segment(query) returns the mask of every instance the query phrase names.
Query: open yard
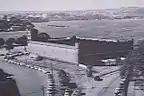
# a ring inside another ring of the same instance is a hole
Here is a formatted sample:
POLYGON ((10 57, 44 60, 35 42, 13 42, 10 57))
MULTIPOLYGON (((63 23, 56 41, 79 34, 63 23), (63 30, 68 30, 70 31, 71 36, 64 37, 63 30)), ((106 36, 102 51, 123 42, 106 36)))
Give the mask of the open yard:
POLYGON ((0 32, 0 38, 4 38, 5 40, 9 38, 15 38, 20 37, 27 34, 27 32, 25 31, 19 31, 17 32, 0 32))
POLYGON ((59 37, 72 36, 74 33, 76 36, 89 37, 106 38, 112 38, 120 40, 123 39, 129 39, 134 38, 135 40, 144 39, 144 20, 79 20, 77 21, 52 21, 45 23, 34 23, 35 27, 41 32, 45 32, 49 34, 52 37, 59 37), (64 27, 48 26, 49 25, 53 25, 62 26, 66 26, 64 27))

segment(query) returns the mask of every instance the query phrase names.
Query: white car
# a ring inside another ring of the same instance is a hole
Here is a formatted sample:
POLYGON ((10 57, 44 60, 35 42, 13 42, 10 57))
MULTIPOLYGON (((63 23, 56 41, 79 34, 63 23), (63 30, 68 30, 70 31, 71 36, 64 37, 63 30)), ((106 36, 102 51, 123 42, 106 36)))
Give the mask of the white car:
POLYGON ((120 85, 124 85, 124 82, 120 82, 120 85))
POLYGON ((32 65, 28 65, 27 63, 26 67, 30 67, 32 65))
POLYGON ((69 92, 65 92, 64 95, 65 96, 70 96, 70 93, 69 92))
POLYGON ((10 60, 6 61, 9 63, 12 61, 10 60))
POLYGON ((19 65, 21 65, 21 66, 26 64, 22 62, 21 61, 19 65))
POLYGON ((7 62, 8 60, 9 59, 5 59, 3 60, 7 62))
POLYGON ((80 91, 76 89, 76 91, 75 89, 71 96, 79 96, 80 95, 80 91))
POLYGON ((38 70, 41 71, 42 71, 42 68, 39 67, 38 70))
POLYGON ((46 74, 49 72, 44 69, 41 70, 41 71, 46 74))
POLYGON ((38 70, 38 67, 34 66, 34 69, 37 70, 38 70))
POLYGON ((18 65, 20 65, 20 62, 15 63, 18 65))
POLYGON ((121 82, 125 82, 127 80, 125 79, 121 79, 121 82))
POLYGON ((14 64, 17 64, 16 60, 15 62, 14 60, 14 64))
POLYGON ((34 69, 34 67, 32 66, 29 68, 34 69))
POLYGON ((10 63, 14 64, 14 60, 10 60, 12 61, 10 63))

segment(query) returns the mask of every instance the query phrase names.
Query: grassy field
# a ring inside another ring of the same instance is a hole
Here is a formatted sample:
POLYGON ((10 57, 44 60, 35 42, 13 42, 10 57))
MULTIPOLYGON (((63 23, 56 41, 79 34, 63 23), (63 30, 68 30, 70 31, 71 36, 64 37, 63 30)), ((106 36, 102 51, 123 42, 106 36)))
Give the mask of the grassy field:
POLYGON ((134 38, 136 40, 141 39, 139 38, 143 39, 144 35, 144 20, 84 20, 82 21, 53 21, 45 23, 35 23, 36 28, 40 30, 40 32, 46 32, 52 37, 59 37, 70 36, 74 34, 78 35, 76 36, 89 37, 106 38, 123 39, 127 39, 134 38), (56 25, 65 26, 67 27, 62 27, 46 26, 48 25, 56 25))
MULTIPOLYGON (((129 39, 134 38, 135 40, 144 39, 144 20, 86 20, 80 21, 81 20, 77 21, 54 21, 43 23, 34 23, 35 27, 41 32, 45 32, 47 33, 52 37, 62 37, 71 36, 75 34, 75 35, 85 37, 107 38, 111 39, 112 38, 120 40, 125 40, 129 39), (53 25, 64 26, 66 27, 62 27, 48 26, 46 25, 53 25)), ((6 39, 10 37, 18 37, 26 34, 26 32, 1 32, 0 34, 0 38, 4 38, 6 39)))
POLYGON ((17 38, 27 34, 27 32, 25 31, 21 31, 17 32, 0 32, 0 38, 4 38, 5 40, 9 38, 17 38))

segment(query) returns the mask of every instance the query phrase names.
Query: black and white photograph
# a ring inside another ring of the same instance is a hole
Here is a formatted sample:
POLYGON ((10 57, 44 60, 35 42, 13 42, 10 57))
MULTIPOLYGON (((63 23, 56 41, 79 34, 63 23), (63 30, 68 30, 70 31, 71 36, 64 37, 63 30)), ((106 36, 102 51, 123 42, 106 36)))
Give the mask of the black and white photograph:
POLYGON ((0 0, 0 96, 144 96, 144 0, 0 0))

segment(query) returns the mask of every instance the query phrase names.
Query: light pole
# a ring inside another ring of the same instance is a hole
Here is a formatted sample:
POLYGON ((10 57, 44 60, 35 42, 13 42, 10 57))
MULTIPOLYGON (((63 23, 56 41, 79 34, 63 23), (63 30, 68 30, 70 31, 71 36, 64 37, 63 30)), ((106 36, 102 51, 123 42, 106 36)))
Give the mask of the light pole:
POLYGON ((45 87, 43 85, 41 88, 42 92, 42 96, 45 96, 45 87))

